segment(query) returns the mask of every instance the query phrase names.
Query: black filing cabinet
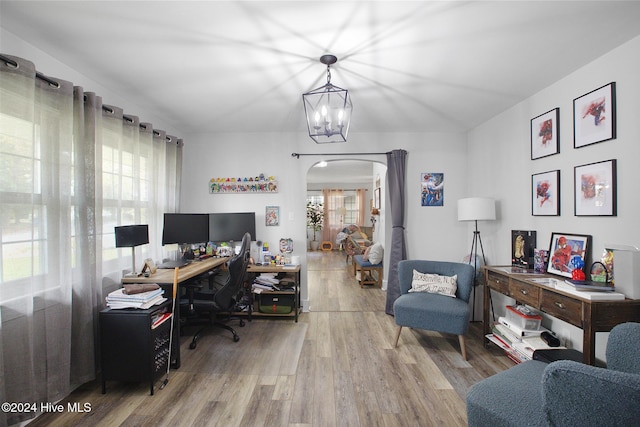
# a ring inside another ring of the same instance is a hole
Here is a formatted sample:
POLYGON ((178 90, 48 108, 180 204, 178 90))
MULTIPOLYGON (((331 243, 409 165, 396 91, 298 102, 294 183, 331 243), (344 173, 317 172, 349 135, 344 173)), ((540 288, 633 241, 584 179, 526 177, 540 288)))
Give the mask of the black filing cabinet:
POLYGON ((158 324, 153 324, 162 319, 163 313, 170 313, 171 307, 168 300, 161 304, 150 309, 106 309, 101 311, 99 315, 101 349, 102 393, 106 393, 106 381, 140 382, 149 381, 150 394, 154 395, 154 383, 166 373, 170 355, 169 351, 171 316, 158 324))

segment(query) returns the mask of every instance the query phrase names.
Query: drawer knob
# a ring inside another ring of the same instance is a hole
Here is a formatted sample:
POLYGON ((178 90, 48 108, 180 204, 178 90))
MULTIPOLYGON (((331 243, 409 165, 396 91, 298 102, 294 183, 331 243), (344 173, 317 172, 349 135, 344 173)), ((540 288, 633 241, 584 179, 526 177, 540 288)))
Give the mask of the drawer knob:
POLYGON ((520 290, 523 295, 528 295, 528 291, 524 289, 522 289, 520 290))
POLYGON ((565 305, 562 303, 557 301, 553 304, 556 304, 554 305, 561 309, 565 309, 565 305))

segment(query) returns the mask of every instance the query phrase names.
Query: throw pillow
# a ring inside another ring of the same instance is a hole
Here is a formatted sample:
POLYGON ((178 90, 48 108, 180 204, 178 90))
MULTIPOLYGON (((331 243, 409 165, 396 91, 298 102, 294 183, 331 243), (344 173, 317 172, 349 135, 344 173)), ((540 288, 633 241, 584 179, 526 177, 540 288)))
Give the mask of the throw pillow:
POLYGON ((457 289, 457 275, 451 276, 445 276, 436 274, 422 273, 414 269, 413 274, 412 286, 409 292, 424 292, 435 293, 456 298, 455 293, 457 289))
POLYGON ((369 252, 369 262, 374 265, 379 263, 382 262, 383 258, 383 248, 381 243, 374 243, 374 244, 369 247, 368 246, 369 252))

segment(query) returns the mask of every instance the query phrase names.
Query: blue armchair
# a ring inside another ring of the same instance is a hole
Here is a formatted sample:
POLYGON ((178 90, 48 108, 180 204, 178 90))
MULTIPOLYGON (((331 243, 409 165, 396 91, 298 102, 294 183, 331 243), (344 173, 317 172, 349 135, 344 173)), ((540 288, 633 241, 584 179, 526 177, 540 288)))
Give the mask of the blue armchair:
POLYGON ((569 360, 556 361, 549 364, 535 360, 522 363, 473 385, 467 393, 467 417, 469 426, 606 426, 625 426, 638 425, 640 416, 640 323, 624 323, 613 328, 608 339, 606 351, 607 368, 596 367, 569 360))
POLYGON ((403 260, 398 263, 398 275, 401 294, 396 300, 393 305, 395 321, 398 326, 394 347, 397 347, 398 342, 403 326, 458 335, 462 357, 466 360, 467 356, 464 338, 468 328, 470 316, 469 298, 473 287, 474 271, 472 265, 454 262, 415 260, 403 260), (423 273, 428 273, 449 276, 457 275, 457 287, 455 297, 425 292, 408 292, 412 288, 413 270, 423 273))

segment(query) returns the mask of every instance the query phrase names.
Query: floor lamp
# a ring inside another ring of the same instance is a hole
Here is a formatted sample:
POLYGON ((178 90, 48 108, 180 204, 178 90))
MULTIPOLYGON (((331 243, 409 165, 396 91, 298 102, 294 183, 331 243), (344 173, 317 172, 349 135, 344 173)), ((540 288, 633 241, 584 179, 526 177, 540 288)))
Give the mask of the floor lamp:
POLYGON ((117 226, 114 228, 115 234, 115 244, 116 248, 127 247, 131 247, 132 251, 132 271, 124 277, 137 277, 135 254, 135 247, 141 245, 149 243, 148 225, 130 225, 128 226, 117 226))
POLYGON ((458 200, 458 221, 475 221, 475 226, 469 258, 469 264, 473 264, 474 270, 473 297, 472 308, 472 321, 475 321, 475 290, 477 285, 478 257, 478 248, 480 249, 483 265, 487 265, 480 233, 478 229, 478 220, 490 221, 496 219, 495 206, 495 200, 490 198, 473 197, 458 200))

